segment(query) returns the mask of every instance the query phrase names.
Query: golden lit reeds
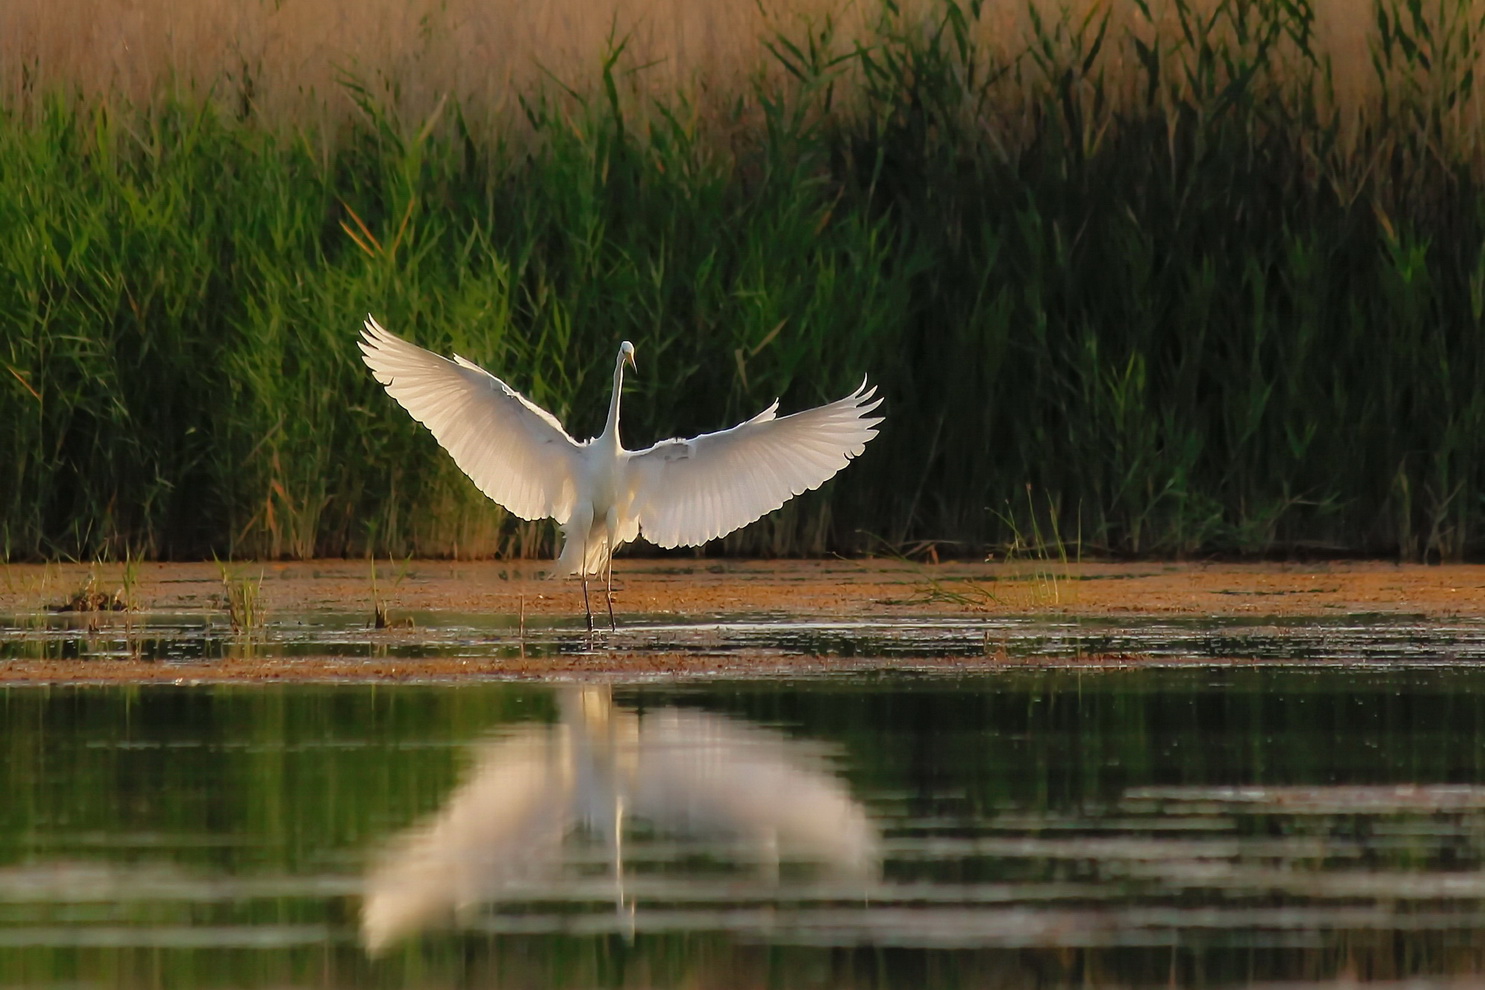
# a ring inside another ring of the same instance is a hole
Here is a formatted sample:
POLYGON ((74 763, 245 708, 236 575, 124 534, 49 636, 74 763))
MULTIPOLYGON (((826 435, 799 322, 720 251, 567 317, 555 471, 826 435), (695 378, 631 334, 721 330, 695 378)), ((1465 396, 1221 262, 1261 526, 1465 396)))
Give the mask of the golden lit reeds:
POLYGON ((584 0, 371 0, 362 4, 324 0, 211 0, 183 5, 164 0, 19 0, 0 6, 0 63, 6 104, 16 108, 54 90, 79 92, 87 100, 146 106, 165 96, 210 94, 228 108, 247 108, 272 124, 312 123, 345 115, 350 108, 338 84, 347 76, 390 98, 387 109, 421 121, 447 95, 472 118, 489 121, 515 116, 517 98, 554 83, 586 90, 596 82, 595 70, 620 42, 626 51, 621 70, 636 70, 635 86, 661 94, 697 83, 736 94, 765 62, 761 39, 805 21, 829 18, 860 25, 861 9, 833 0, 785 6, 752 2, 693 3, 682 0, 594 3, 584 0))
MULTIPOLYGON (((49 93, 72 93, 89 101, 150 107, 162 99, 210 97, 232 112, 250 114, 273 126, 339 124, 355 114, 341 83, 350 78, 374 94, 390 117, 421 123, 447 97, 472 121, 489 128, 519 119, 519 99, 562 87, 591 96, 599 84, 598 65, 622 46, 616 74, 630 96, 685 95, 692 104, 725 103, 749 96, 760 76, 784 77, 768 43, 812 32, 840 56, 881 43, 884 33, 942 30, 942 0, 796 0, 792 2, 653 0, 426 0, 207 0, 183 5, 166 0, 13 0, 0 6, 0 106, 32 112, 49 93)), ((1114 115, 1141 97, 1142 67, 1138 44, 1169 53, 1178 72, 1195 72, 1192 26, 1219 42, 1230 42, 1243 8, 1291 6, 1299 37, 1276 37, 1271 58, 1292 76, 1321 76, 1320 89, 1349 128, 1372 120, 1383 94, 1413 87, 1443 105, 1448 138, 1473 152, 1481 115, 1477 98, 1451 99, 1449 83, 1480 67, 1479 29, 1485 6, 1478 0, 1400 0, 1383 6, 1429 62, 1421 73, 1418 60, 1384 57, 1386 20, 1355 0, 1255 4, 1220 0, 1017 0, 974 4, 967 36, 979 54, 1011 64, 1039 55, 1063 58, 1091 25, 1102 31, 1104 43, 1085 76, 1099 80, 1100 116, 1114 115)), ((1002 110, 1014 105, 1027 77, 1015 70, 1007 75, 1002 110)), ((839 67, 847 82, 861 67, 848 59, 839 67)))

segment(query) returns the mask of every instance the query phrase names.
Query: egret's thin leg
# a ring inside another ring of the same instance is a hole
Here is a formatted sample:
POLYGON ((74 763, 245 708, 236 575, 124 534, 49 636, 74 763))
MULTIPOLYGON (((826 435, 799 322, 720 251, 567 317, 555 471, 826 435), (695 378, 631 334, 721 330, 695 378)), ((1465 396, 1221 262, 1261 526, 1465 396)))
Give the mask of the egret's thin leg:
POLYGON ((617 627, 613 609, 612 571, 614 553, 616 549, 618 527, 617 512, 611 507, 607 513, 605 538, 606 542, 606 598, 610 619, 611 631, 616 631, 617 627))
POLYGON ((590 634, 594 631, 594 625, 589 598, 588 587, 588 577, 585 569, 581 576, 584 603, 585 607, 587 630, 590 634))
POLYGON ((594 630, 594 626, 588 590, 588 576, 587 565, 588 535, 585 526, 583 542, 583 554, 580 565, 581 577, 586 618, 587 630, 591 637, 594 630))
POLYGON ((610 546, 610 553, 606 570, 606 596, 611 626, 611 631, 616 631, 617 627, 613 607, 612 574, 612 546, 610 546))

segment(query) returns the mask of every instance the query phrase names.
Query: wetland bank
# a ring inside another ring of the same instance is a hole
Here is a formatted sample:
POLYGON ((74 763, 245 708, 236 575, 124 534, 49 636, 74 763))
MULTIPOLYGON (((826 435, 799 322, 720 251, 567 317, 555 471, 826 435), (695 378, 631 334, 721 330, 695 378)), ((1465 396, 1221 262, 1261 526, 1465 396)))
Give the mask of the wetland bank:
POLYGON ((1485 568, 1340 562, 1313 564, 918 564, 902 561, 740 561, 677 558, 666 560, 620 559, 616 597, 620 629, 591 635, 584 630, 577 582, 547 580, 537 562, 406 561, 400 564, 335 561, 252 564, 10 565, 0 585, 0 680, 12 682, 322 679, 420 680, 723 673, 742 677, 901 668, 952 672, 1025 664, 1292 661, 1426 660, 1431 648, 1458 661, 1474 657, 1485 607, 1485 568), (94 601, 128 603, 124 611, 74 611, 91 594, 94 601))

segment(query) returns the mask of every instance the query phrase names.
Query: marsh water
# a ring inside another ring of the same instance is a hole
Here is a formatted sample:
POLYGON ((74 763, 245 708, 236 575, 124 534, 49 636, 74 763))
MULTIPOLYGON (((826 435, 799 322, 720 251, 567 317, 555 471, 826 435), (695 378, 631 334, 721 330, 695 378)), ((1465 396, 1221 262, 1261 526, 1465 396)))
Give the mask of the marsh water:
MULTIPOLYGON (((538 683, 91 685, 0 687, 0 984, 32 986, 336 986, 765 987, 1204 985, 1453 977, 1485 973, 1485 674, 1480 626, 1372 617, 1316 622, 1060 626, 1043 621, 811 624, 721 618, 689 628, 640 623, 623 632, 633 649, 662 640, 701 651, 806 649, 882 660, 879 670, 786 679, 575 678, 538 683), (983 653, 1002 650, 1009 662, 954 674, 920 672, 902 657, 983 653)), ((249 646, 226 630, 166 616, 101 629, 50 617, 10 623, 0 634, 8 657, 229 657, 235 652, 475 655, 512 646, 471 619, 389 636, 329 618, 287 623, 249 646)), ((591 647, 562 627, 523 632, 520 650, 580 653, 591 647)))

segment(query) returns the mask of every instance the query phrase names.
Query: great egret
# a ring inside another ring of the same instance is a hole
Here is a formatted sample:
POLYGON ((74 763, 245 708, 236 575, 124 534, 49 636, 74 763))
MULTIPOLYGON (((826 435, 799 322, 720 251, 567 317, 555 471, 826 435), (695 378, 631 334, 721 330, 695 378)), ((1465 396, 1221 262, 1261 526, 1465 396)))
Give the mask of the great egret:
POLYGON ((789 498, 820 486, 862 452, 883 417, 870 415, 882 401, 866 383, 841 400, 778 418, 776 401, 757 416, 733 428, 688 439, 669 439, 639 451, 625 450, 619 438, 619 405, 625 362, 637 369, 629 340, 619 345, 606 424, 599 437, 579 444, 554 416, 473 363, 456 354, 452 361, 397 337, 368 314, 359 346, 375 378, 415 419, 424 424, 482 492, 515 515, 530 520, 553 517, 560 525, 564 541, 555 572, 581 575, 589 631, 593 625, 586 580, 605 573, 611 627, 615 626, 612 603, 612 555, 615 548, 640 536, 661 547, 698 546, 733 531, 782 506, 789 498))
MULTIPOLYGON (((724 715, 667 706, 640 711, 614 704, 607 685, 573 685, 559 691, 559 723, 520 726, 476 747, 474 764, 437 813, 389 840, 374 858, 365 880, 361 916, 362 942, 374 956, 394 941, 432 925, 472 916, 483 904, 526 899, 549 901, 583 897, 583 877, 571 868, 584 860, 579 838, 602 841, 611 868, 620 915, 632 912, 635 903, 625 893, 625 839, 636 819, 675 839, 697 841, 713 856, 722 851, 751 870, 728 881, 739 902, 779 892, 781 862, 813 864, 852 894, 869 891, 879 876, 881 855, 879 830, 836 772, 829 747, 724 715)), ((681 889, 711 881, 679 870, 668 874, 670 884, 681 889)))

